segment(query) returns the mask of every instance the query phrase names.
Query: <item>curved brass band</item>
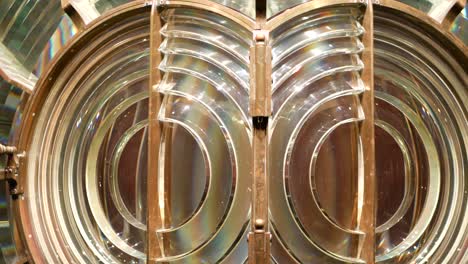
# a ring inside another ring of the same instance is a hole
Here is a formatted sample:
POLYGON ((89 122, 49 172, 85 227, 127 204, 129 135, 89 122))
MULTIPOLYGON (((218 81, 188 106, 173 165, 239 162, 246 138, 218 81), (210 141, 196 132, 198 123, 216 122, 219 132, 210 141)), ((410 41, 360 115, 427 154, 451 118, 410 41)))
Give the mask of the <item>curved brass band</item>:
POLYGON ((249 30, 254 30, 256 27, 256 22, 252 19, 244 14, 240 12, 220 4, 207 0, 168 0, 159 6, 168 6, 173 7, 177 6, 186 7, 190 7, 204 10, 218 14, 230 19, 240 25, 249 30))

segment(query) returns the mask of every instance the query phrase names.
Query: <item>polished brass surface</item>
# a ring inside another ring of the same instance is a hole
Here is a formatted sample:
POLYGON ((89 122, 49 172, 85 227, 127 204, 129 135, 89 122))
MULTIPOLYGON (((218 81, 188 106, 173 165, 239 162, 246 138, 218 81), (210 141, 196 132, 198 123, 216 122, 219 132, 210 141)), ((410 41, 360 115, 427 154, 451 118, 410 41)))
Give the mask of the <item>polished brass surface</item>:
POLYGON ((271 65, 271 47, 269 44, 269 31, 257 30, 253 32, 255 44, 250 51, 251 62, 250 69, 250 74, 251 78, 250 83, 250 106, 249 111, 251 116, 270 116, 272 111, 271 106, 271 65))

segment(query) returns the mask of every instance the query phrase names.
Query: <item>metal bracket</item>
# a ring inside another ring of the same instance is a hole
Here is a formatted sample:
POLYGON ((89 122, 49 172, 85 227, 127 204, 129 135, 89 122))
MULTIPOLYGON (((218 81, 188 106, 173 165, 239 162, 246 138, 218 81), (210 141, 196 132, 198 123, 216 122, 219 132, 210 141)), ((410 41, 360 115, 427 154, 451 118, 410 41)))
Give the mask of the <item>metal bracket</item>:
POLYGON ((17 148, 9 146, 5 146, 0 144, 0 155, 7 155, 7 162, 6 167, 0 170, 0 180, 8 181, 10 194, 14 200, 24 193, 23 188, 19 182, 18 165, 18 161, 17 148))

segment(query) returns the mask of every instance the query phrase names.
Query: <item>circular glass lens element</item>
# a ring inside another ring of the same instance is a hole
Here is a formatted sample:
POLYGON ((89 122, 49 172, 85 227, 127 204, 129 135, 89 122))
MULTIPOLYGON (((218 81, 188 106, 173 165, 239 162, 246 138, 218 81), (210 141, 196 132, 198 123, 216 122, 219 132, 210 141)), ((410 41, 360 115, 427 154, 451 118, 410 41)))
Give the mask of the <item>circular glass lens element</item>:
POLYGON ((140 263, 146 259, 146 215, 147 135, 149 64, 149 32, 150 8, 139 3, 125 6, 100 19, 77 36, 58 57, 38 86, 39 91, 34 94, 26 119, 34 133, 30 140, 27 158, 27 179, 23 202, 25 213, 21 216, 31 252, 36 263, 140 263))

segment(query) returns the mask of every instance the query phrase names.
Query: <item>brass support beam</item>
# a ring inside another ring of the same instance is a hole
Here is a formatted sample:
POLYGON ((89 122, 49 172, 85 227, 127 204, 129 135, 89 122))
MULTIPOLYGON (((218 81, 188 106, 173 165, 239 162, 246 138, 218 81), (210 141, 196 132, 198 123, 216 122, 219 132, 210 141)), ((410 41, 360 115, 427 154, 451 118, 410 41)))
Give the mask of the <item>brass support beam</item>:
POLYGON ((62 8, 67 15, 69 16, 73 23, 76 27, 80 31, 85 27, 86 23, 75 8, 70 2, 70 0, 61 0, 61 4, 62 8))
POLYGON ((252 116, 253 128, 253 163, 252 204, 251 231, 248 236, 249 250, 248 256, 249 264, 261 264, 270 263, 270 253, 271 235, 269 231, 268 198, 269 150, 268 143, 268 121, 272 111, 271 102, 271 48, 268 43, 269 37, 269 32, 260 29, 253 32, 254 44, 250 51, 250 115, 252 116))
POLYGON ((445 15, 441 23, 444 28, 448 30, 451 26, 457 17, 464 8, 465 8, 466 4, 466 0, 455 0, 453 4, 449 9, 445 15))
POLYGON ((162 39, 160 32, 161 28, 161 20, 157 5, 157 1, 153 1, 151 14, 150 45, 150 74, 149 97, 149 128, 148 151, 148 168, 147 193, 147 264, 156 263, 163 253, 163 244, 159 240, 156 231, 162 227, 162 222, 160 208, 158 176, 159 178, 159 159, 162 127, 158 119, 158 115, 161 105, 162 98, 157 88, 161 80, 161 73, 158 68, 161 61, 161 56, 159 49, 162 39))
POLYGON ((360 136, 362 144, 363 156, 364 160, 362 161, 363 167, 363 189, 360 190, 363 201, 361 215, 358 220, 359 229, 366 234, 360 242, 361 248, 360 258, 367 263, 375 263, 375 235, 376 213, 376 199, 375 160, 374 116, 374 60, 373 37, 373 7, 372 2, 368 0, 368 2, 362 23, 365 30, 362 41, 366 49, 362 52, 362 60, 364 64, 364 68, 361 74, 366 89, 361 98, 361 103, 365 118, 360 125, 360 136))
POLYGON ((72 20, 76 27, 80 30, 97 18, 101 15, 92 3, 84 1, 79 1, 79 3, 75 0, 61 0, 61 4, 64 11, 72 20))

